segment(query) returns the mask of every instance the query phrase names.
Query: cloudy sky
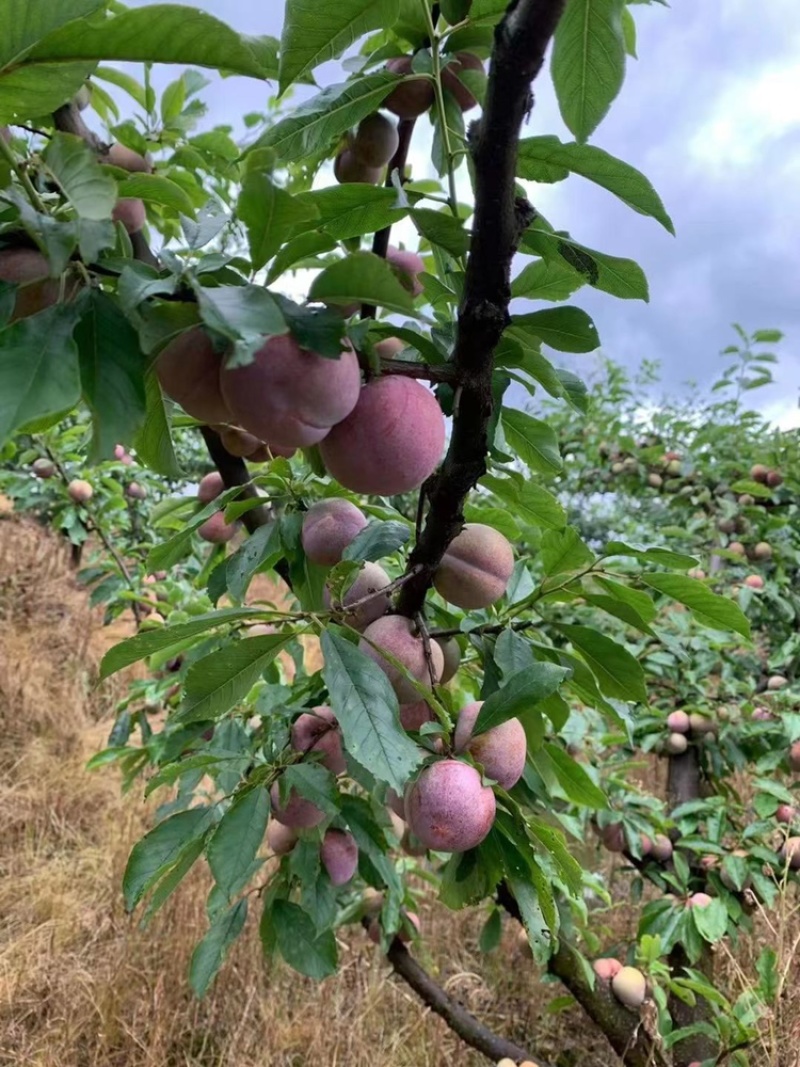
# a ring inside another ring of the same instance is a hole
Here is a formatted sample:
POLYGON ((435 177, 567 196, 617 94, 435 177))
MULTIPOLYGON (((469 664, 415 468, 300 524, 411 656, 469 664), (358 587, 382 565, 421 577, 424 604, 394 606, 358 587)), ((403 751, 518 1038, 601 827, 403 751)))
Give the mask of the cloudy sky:
MULTIPOLYGON (((649 276, 651 303, 620 301, 586 288, 573 298, 595 318, 605 353, 633 368, 644 358, 661 361, 665 386, 671 391, 712 382, 724 364, 718 351, 734 339, 729 323, 737 321, 748 330, 773 326, 785 331, 775 389, 762 392, 761 406, 782 425, 800 425, 797 394, 800 387, 800 13, 796 0, 773 0, 755 6, 751 0, 723 0, 717 3, 673 0, 673 7, 633 5, 638 28, 638 61, 630 61, 623 91, 591 141, 642 170, 654 183, 675 223, 674 239, 654 221, 635 214, 602 190, 575 176, 555 186, 533 187, 532 198, 553 224, 591 247, 638 260, 649 276)), ((195 4, 244 33, 281 35, 283 0, 195 0, 195 4)), ((264 105, 269 89, 239 78, 224 81, 209 99, 211 121, 236 124, 236 116, 264 105)), ((568 140, 546 75, 536 85, 537 104, 527 134, 555 133, 568 140)), ((335 66, 320 72, 320 81, 336 79, 335 66)), ((412 160, 417 174, 425 161, 422 149, 412 160)), ((133 6, 145 6, 148 0, 133 0, 133 6)))

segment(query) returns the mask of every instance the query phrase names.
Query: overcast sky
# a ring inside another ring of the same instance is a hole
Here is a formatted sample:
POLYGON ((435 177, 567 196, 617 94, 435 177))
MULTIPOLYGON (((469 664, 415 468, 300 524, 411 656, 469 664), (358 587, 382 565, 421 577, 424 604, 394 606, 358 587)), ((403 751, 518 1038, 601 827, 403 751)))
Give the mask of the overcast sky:
MULTIPOLYGON (((591 142, 641 169, 655 185, 674 221, 677 235, 673 238, 654 221, 635 214, 601 189, 575 176, 554 186, 532 187, 532 198, 553 224, 593 248, 638 260, 650 280, 651 302, 620 301, 586 288, 572 298, 594 316, 605 353, 634 369, 644 357, 661 361, 665 386, 672 392, 690 380, 707 386, 724 366, 718 351, 734 339, 729 323, 737 321, 749 330, 775 326, 786 333, 776 374, 780 385, 763 395, 762 407, 783 425, 799 425, 800 353, 800 8, 797 0, 774 0, 756 5, 750 0, 673 0, 673 7, 636 5, 631 8, 638 26, 638 61, 629 61, 626 82, 608 117, 594 134, 591 142)), ((244 33, 280 35, 284 0, 194 0, 199 6, 244 33)), ((270 89, 245 79, 229 79, 204 94, 210 105, 209 121, 236 124, 237 115, 263 107, 270 89)), ((559 116, 548 78, 543 73, 536 87, 537 104, 525 134, 557 133, 564 140, 571 139, 559 116)), ((331 64, 318 75, 323 83, 338 76, 331 64)), ((417 175, 425 160, 422 152, 412 157, 417 175)), ((148 0, 132 0, 133 6, 146 6, 148 0)))

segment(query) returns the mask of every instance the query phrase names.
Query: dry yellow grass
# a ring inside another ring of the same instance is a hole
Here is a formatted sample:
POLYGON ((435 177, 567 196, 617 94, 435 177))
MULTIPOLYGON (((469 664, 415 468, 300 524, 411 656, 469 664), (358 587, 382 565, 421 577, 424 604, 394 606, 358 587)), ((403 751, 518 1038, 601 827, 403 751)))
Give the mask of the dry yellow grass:
MULTIPOLYGON (((114 772, 86 773, 84 761, 104 743, 116 691, 93 688, 96 664, 106 642, 56 542, 37 528, 14 520, 0 520, 0 935, 0 1064, 36 1067, 448 1067, 474 1067, 487 1061, 469 1051, 390 973, 378 950, 355 930, 341 941, 342 972, 321 986, 296 976, 281 965, 267 968, 260 953, 255 915, 209 995, 199 1003, 190 993, 185 976, 191 949, 205 928, 206 873, 198 869, 144 932, 121 908, 120 880, 130 846, 147 826, 151 811, 135 790, 123 798, 114 772)), ((604 1041, 578 1009, 550 1015, 546 1007, 563 989, 541 983, 516 945, 516 928, 509 923, 501 948, 486 958, 477 949, 482 912, 455 914, 422 902, 424 942, 414 949, 450 992, 496 1030, 567 1066, 610 1067, 615 1061, 604 1041)), ((608 919, 617 937, 630 927, 631 917, 624 907, 608 919)))

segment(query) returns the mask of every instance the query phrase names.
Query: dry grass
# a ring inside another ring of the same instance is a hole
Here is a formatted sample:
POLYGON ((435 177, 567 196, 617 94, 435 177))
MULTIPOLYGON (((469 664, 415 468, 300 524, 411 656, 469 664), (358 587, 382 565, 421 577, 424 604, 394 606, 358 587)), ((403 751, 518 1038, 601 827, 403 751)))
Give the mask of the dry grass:
MULTIPOLYGON (((205 928, 206 873, 199 869, 144 932, 122 912, 119 885, 129 848, 147 826, 150 810, 134 793, 122 798, 113 772, 85 773, 85 759, 103 745, 115 692, 93 689, 96 664, 106 642, 58 546, 39 529, 14 520, 0 520, 0 873, 0 1064, 40 1067, 321 1067, 476 1067, 486 1061, 468 1052, 389 972, 377 949, 355 930, 341 941, 342 972, 319 987, 278 965, 268 970, 260 954, 255 915, 210 994, 198 1003, 187 988, 186 971, 192 947, 205 928)), ((562 987, 542 984, 516 946, 516 928, 508 926, 502 947, 486 959, 477 949, 482 913, 448 914, 443 908, 422 904, 424 943, 415 949, 448 990, 492 1027, 565 1066, 610 1067, 615 1059, 579 1010, 549 1015, 546 1007, 562 987)), ((609 936, 622 937, 631 927, 631 913, 624 907, 609 918, 609 936)))

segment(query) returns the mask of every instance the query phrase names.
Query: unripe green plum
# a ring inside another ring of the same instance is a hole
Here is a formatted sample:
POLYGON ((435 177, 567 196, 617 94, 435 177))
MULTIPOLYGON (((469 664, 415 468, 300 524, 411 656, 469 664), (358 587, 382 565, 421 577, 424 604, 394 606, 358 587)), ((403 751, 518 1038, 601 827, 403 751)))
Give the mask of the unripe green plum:
POLYGON ((351 880, 358 866, 358 848, 355 840, 350 833, 337 829, 329 829, 324 835, 320 851, 320 858, 332 884, 337 887, 344 885, 351 880))
POLYGON ((673 844, 669 837, 663 834, 655 834, 650 852, 651 857, 659 863, 667 863, 671 858, 673 854, 673 844))
POLYGON ((782 675, 777 674, 769 677, 767 681, 767 689, 771 691, 775 691, 785 687, 788 683, 788 679, 782 675))
POLYGON ((434 575, 434 586, 447 602, 466 610, 473 610, 490 606, 504 595, 514 567, 513 548, 504 535, 492 527, 479 523, 467 523, 462 530, 450 543, 434 575))
POLYGON ((688 714, 682 710, 677 710, 667 715, 666 723, 669 730, 673 733, 677 733, 684 734, 689 732, 690 728, 690 719, 688 714))
POLYGON ((343 774, 346 768, 338 722, 330 707, 326 706, 319 706, 308 712, 301 714, 293 723, 291 729, 291 746, 296 752, 322 754, 322 764, 334 775, 343 774))
POLYGON ((341 561, 345 549, 368 524, 366 516, 356 505, 343 498, 327 498, 314 503, 304 515, 301 535, 303 550, 311 562, 324 566, 332 566, 341 561))
POLYGON ((619 1001, 630 1009, 637 1009, 643 1004, 646 997, 647 988, 644 974, 636 968, 627 966, 622 968, 613 978, 611 984, 612 991, 619 1001))
POLYGON ((261 440, 286 448, 306 447, 322 441, 333 427, 342 422, 355 408, 360 396, 360 370, 356 353, 350 349, 343 351, 338 359, 328 359, 302 347, 289 335, 270 338, 255 354, 254 361, 244 367, 224 368, 220 377, 223 396, 236 422, 261 440))
POLYGON ((689 715, 691 733, 701 735, 715 732, 716 724, 713 718, 694 712, 689 715))
POLYGON ((442 86, 453 95, 462 111, 467 111, 477 106, 478 101, 472 93, 460 79, 460 75, 465 71, 484 71, 483 63, 480 58, 469 52, 457 52, 454 57, 446 56, 445 59, 449 60, 447 67, 442 71, 442 86))
POLYGON ((75 503, 80 504, 88 502, 93 496, 93 488, 89 482, 81 479, 74 479, 67 485, 67 490, 68 494, 75 503))
POLYGON ((217 512, 204 522, 197 530, 198 535, 202 540, 214 544, 222 544, 228 542, 234 537, 236 530, 235 523, 228 524, 225 520, 224 512, 217 512))
POLYGON ((682 733, 674 732, 669 734, 664 747, 665 752, 669 755, 674 756, 680 755, 686 752, 688 748, 688 742, 686 736, 682 733))
POLYGON ((663 487, 663 480, 662 476, 657 473, 650 473, 647 479, 649 486, 657 489, 663 487))
MULTIPOLYGON (((404 729, 408 731, 418 732, 424 724, 435 720, 435 715, 426 701, 420 701, 413 704, 405 704, 400 706, 400 722, 404 729)), ((403 810, 401 801, 401 810, 403 810)))
POLYGON ((527 744, 525 732, 519 719, 511 718, 473 738, 472 733, 484 701, 478 701, 467 705, 459 712, 454 735, 454 749, 457 754, 469 753, 475 761, 483 767, 486 776, 496 781, 505 790, 512 788, 521 777, 525 766, 527 744))
POLYGON ((791 744, 789 751, 788 758, 789 765, 792 772, 800 772, 800 741, 796 741, 791 744))
POLYGON ((58 302, 59 295, 59 282, 49 277, 50 271, 48 260, 39 252, 25 247, 0 250, 0 281, 6 282, 19 286, 10 320, 12 322, 28 317, 58 302))
POLYGON ((697 892, 690 895, 686 902, 686 907, 690 909, 695 908, 703 908, 709 906, 712 902, 712 898, 706 892, 697 892))
POLYGON ((310 801, 298 794, 296 790, 292 789, 288 800, 285 804, 281 802, 278 783, 276 781, 270 789, 271 804, 275 819, 287 826, 294 829, 307 829, 318 825, 325 817, 324 812, 317 807, 310 801))
POLYGON ((432 392, 413 379, 396 376, 384 376, 373 380, 363 387, 354 409, 349 416, 335 426, 320 444, 320 452, 329 474, 348 489, 360 493, 389 496, 412 491, 420 486, 435 470, 441 459, 445 443, 445 424, 443 414, 432 392))
POLYGON ((351 148, 343 148, 334 159, 334 175, 337 181, 341 184, 355 183, 376 185, 380 183, 383 173, 383 167, 370 167, 357 158, 351 148))
POLYGON ((44 480, 53 477, 56 472, 55 464, 50 460, 41 456, 34 461, 31 468, 34 475, 38 478, 44 480))
POLYGON ((386 255, 386 259, 404 286, 414 297, 418 296, 424 291, 424 287, 417 276, 425 271, 425 263, 417 253, 389 246, 386 255))
POLYGON ((460 665, 461 659, 461 649, 455 637, 444 640, 437 638, 435 639, 442 649, 444 660, 443 670, 441 680, 441 684, 447 684, 456 674, 460 665))
MULTIPOLYGON (((381 617, 365 629, 359 648, 384 671, 401 704, 417 703, 421 695, 396 667, 382 656, 378 649, 384 649, 406 667, 411 676, 427 690, 431 687, 430 671, 426 660, 423 640, 411 620, 399 615, 381 617)), ((443 666, 443 655, 440 647, 433 640, 430 644, 431 660, 435 682, 440 682, 443 666)))
POLYGON ((453 759, 444 759, 423 769, 419 776, 406 790, 405 805, 406 821, 410 830, 427 848, 444 852, 462 852, 476 847, 488 834, 495 819, 496 805, 493 791, 482 783, 478 770, 466 763, 453 759))
POLYGON ((598 979, 604 982, 609 983, 621 971, 623 966, 621 962, 615 958, 599 958, 594 961, 593 965, 593 969, 598 979))
POLYGON ((120 222, 128 233, 132 234, 142 230, 146 222, 146 213, 143 201, 137 198, 120 198, 113 208, 111 218, 116 222, 120 222))
POLYGON ((215 499, 225 491, 225 485, 222 476, 218 471, 213 471, 203 476, 198 486, 197 498, 202 503, 208 503, 215 499))
POLYGON ((745 577, 743 584, 747 587, 752 589, 759 590, 763 589, 765 584, 763 577, 757 574, 752 574, 745 577))
MULTIPOLYGON (((379 564, 367 560, 362 566, 355 580, 345 594, 342 605, 336 605, 346 609, 360 601, 366 600, 345 614, 344 619, 347 625, 361 631, 388 612, 391 603, 390 594, 384 591, 390 584, 390 578, 379 564)), ((323 599, 326 609, 333 607, 327 585, 323 592, 323 599)))
POLYGON ((753 549, 753 558, 764 561, 772 559, 773 551, 771 546, 768 542, 762 541, 756 544, 753 549))
POLYGON ((783 864, 793 870, 800 870, 800 837, 795 836, 787 839, 780 851, 780 857, 783 864))
POLYGON ((618 475, 624 473, 624 465, 621 461, 617 461, 611 464, 611 471, 614 475, 618 475))
POLYGON ((267 830, 267 844, 269 848, 275 855, 280 856, 287 854, 292 851, 298 840, 298 835, 295 829, 287 826, 275 819, 270 819, 267 830))
POLYGON ((108 154, 108 163, 130 172, 152 173, 152 164, 148 159, 137 152, 120 143, 111 144, 108 154))
POLYGON ((382 114, 375 112, 361 120, 349 148, 356 159, 370 167, 383 168, 394 156, 399 144, 399 137, 396 125, 382 114))
MULTIPOLYGON (((429 78, 419 77, 404 82, 396 86, 381 105, 401 119, 415 119, 433 107, 435 96, 433 85, 429 78)), ((411 56, 403 56, 389 60, 386 65, 386 69, 398 75, 408 76, 413 74, 411 56)))
POLYGON ((146 499, 147 493, 145 488, 136 482, 130 482, 125 491, 127 496, 131 499, 138 500, 142 500, 146 499))
POLYGON ((217 350, 208 332, 201 326, 195 326, 182 333, 168 344, 161 353, 156 363, 156 373, 163 391, 193 417, 205 423, 227 423, 230 419, 230 413, 223 398, 220 385, 220 374, 222 367, 222 355, 217 350))

